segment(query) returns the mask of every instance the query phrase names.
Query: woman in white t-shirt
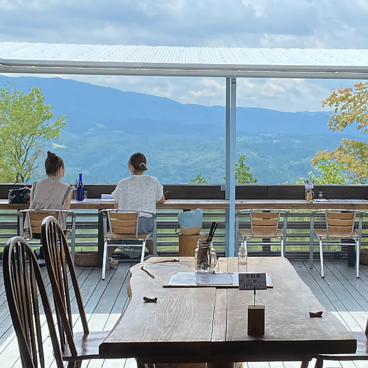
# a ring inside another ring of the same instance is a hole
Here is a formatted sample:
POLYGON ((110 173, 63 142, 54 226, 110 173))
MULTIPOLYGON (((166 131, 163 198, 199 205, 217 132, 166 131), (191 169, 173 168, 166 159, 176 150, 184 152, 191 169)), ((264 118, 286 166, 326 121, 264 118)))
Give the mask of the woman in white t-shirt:
MULTIPOLYGON (((163 203, 165 200, 163 193, 163 187, 155 177, 144 175, 144 173, 147 169, 147 161, 144 154, 139 152, 132 155, 129 160, 128 165, 132 176, 120 181, 112 194, 114 200, 116 203, 115 208, 122 210, 148 211, 146 212, 156 213, 156 203, 163 203)), ((146 213, 142 212, 138 224, 138 233, 140 234, 152 232, 154 228, 154 221, 152 216, 146 213)), ((148 240, 146 244, 151 255, 153 252, 153 242, 148 240)), ((109 257, 111 258, 114 248, 109 246, 109 257)), ((110 266, 112 267, 116 264, 112 258, 110 261, 110 266)))

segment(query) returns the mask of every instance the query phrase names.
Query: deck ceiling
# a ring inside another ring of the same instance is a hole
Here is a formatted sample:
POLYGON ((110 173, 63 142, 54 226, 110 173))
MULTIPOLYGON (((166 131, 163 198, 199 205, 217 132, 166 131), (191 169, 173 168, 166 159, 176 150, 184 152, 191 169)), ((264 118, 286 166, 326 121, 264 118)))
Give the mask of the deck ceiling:
POLYGON ((56 44, 50 43, 0 42, 0 73, 74 74, 99 75, 131 75, 213 77, 281 78, 348 79, 368 79, 368 49, 301 49, 202 47, 137 46, 127 45, 56 44))

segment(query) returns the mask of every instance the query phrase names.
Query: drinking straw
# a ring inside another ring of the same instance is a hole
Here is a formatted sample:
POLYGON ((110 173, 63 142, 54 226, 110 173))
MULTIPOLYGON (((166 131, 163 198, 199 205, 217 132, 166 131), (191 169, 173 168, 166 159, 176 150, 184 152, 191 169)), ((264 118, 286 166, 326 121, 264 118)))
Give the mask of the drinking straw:
POLYGON ((207 242, 210 242, 212 237, 211 234, 212 234, 215 222, 212 222, 211 225, 207 239, 207 242))
POLYGON ((212 222, 211 226, 207 240, 207 242, 211 242, 217 227, 218 223, 216 222, 212 222))

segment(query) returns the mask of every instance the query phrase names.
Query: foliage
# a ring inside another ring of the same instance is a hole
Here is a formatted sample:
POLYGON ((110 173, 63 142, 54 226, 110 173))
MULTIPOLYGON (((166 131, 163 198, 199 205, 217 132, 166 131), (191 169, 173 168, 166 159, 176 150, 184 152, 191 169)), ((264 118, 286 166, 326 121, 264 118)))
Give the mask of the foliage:
POLYGON ((236 183, 242 184, 243 183, 256 183, 258 180, 254 177, 250 171, 250 167, 245 164, 245 155, 241 155, 239 158, 238 162, 235 166, 235 175, 236 183))
POLYGON ((35 171, 37 167, 37 159, 42 152, 44 143, 49 140, 58 138, 62 129, 66 124, 66 116, 60 115, 52 122, 53 115, 52 110, 52 106, 44 104, 44 96, 39 87, 33 87, 28 94, 18 90, 11 85, 7 85, 6 88, 0 88, 0 180, 3 182, 27 182, 35 171))
MULTIPOLYGON (((256 183, 257 179, 250 172, 250 167, 245 164, 245 156, 244 154, 239 157, 238 161, 235 166, 235 179, 236 183, 241 184, 256 183)), ((222 179, 226 180, 226 176, 222 179)))
MULTIPOLYGON (((346 165, 340 164, 334 161, 324 161, 326 162, 321 162, 317 164, 315 168, 319 173, 309 172, 308 175, 309 175, 308 180, 315 184, 349 184, 350 182, 348 175, 346 171, 346 165)), ((298 184, 303 184, 305 180, 300 180, 295 183, 298 184)))
MULTIPOLYGON (((364 133, 368 133, 368 82, 355 84, 355 91, 351 88, 339 88, 337 92, 333 90, 330 96, 321 103, 323 107, 327 105, 334 108, 333 115, 330 117, 328 125, 331 130, 337 130, 342 131, 349 125, 353 123, 357 123, 357 129, 364 133)), ((312 160, 312 164, 316 165, 320 162, 327 161, 333 158, 338 163, 344 165, 348 171, 348 176, 352 183, 365 183, 368 176, 368 168, 367 164, 368 152, 368 143, 355 140, 342 139, 342 144, 335 151, 319 151, 312 160)))
POLYGON ((207 179, 200 174, 198 174, 194 179, 190 179, 190 182, 194 184, 206 184, 208 183, 207 179))
MULTIPOLYGON (((250 170, 249 166, 245 165, 245 155, 241 155, 238 160, 237 164, 235 166, 235 177, 236 183, 256 183, 257 181, 249 171, 250 170)), ((200 174, 198 174, 195 179, 190 179, 191 184, 192 183, 199 184, 208 183, 207 179, 200 174)), ((226 180, 225 176, 223 179, 226 180)))

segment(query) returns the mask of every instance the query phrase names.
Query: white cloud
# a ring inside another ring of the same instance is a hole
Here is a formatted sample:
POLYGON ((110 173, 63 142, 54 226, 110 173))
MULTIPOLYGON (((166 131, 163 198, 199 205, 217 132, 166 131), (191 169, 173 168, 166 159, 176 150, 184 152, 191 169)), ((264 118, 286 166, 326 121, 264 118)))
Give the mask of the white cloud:
MULTIPOLYGON (((0 41, 10 41, 119 44, 206 46, 281 47, 339 48, 368 48, 368 2, 364 0, 297 0, 154 0, 0 0, 0 41)), ((252 79, 238 79, 237 99, 240 106, 264 107, 288 111, 321 109, 320 101, 329 95, 330 88, 351 85, 351 81, 294 80, 284 79, 275 80, 252 79)), ((117 77, 111 76, 62 76, 64 77, 115 88, 167 97, 183 103, 200 103, 206 105, 223 105, 225 101, 225 80, 209 78, 117 77)))

